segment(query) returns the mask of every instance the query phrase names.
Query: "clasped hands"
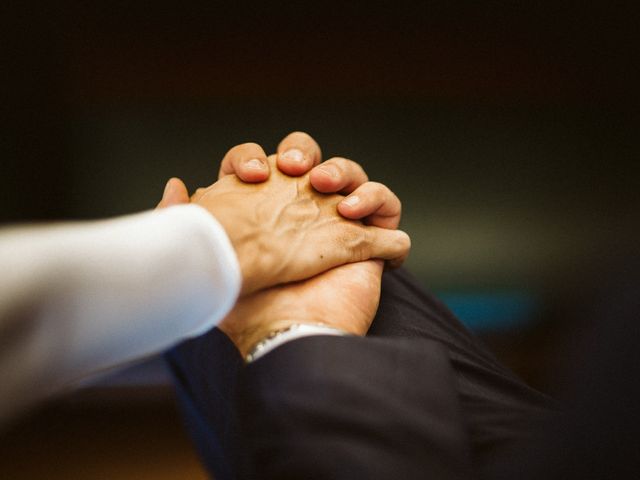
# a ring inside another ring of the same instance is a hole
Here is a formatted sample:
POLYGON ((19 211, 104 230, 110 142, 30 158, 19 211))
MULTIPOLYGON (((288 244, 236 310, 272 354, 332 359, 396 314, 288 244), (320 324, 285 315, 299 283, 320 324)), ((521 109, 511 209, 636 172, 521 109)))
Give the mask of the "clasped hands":
POLYGON ((211 213, 224 228, 237 254, 243 279, 240 298, 233 310, 219 326, 231 339, 244 357, 250 348, 271 332, 298 323, 322 323, 360 336, 366 333, 377 309, 384 259, 392 266, 399 266, 409 253, 410 241, 406 233, 396 230, 400 220, 401 202, 386 186, 368 180, 366 173, 356 162, 342 158, 333 158, 321 164, 321 150, 315 141, 305 133, 293 132, 279 144, 276 155, 267 156, 259 145, 249 143, 234 147, 225 155, 220 168, 218 181, 208 187, 198 189, 190 198, 183 182, 175 178, 168 183, 158 208, 189 202, 198 204, 211 213))

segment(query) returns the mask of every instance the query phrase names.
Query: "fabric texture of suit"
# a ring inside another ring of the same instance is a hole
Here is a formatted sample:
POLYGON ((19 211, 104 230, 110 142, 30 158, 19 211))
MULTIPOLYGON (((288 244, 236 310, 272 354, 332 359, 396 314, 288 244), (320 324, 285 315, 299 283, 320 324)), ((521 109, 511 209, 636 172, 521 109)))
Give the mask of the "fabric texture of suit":
POLYGON ((235 347, 223 333, 216 329, 202 337, 183 343, 166 356, 175 376, 178 394, 188 427, 204 463, 216 478, 308 479, 401 478, 471 478, 482 473, 491 460, 529 434, 532 421, 550 411, 551 400, 526 385, 496 361, 492 354, 434 297, 422 291, 415 280, 402 269, 384 275, 380 307, 367 337, 309 337, 285 344, 245 368, 235 347))

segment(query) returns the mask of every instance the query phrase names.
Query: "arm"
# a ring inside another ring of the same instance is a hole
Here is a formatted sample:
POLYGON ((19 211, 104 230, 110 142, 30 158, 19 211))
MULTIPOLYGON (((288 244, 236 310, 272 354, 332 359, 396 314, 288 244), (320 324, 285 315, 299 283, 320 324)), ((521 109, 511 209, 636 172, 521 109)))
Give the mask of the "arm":
POLYGON ((3 340, 3 350, 0 356, 1 388, 0 418, 4 418, 19 406, 25 406, 64 387, 88 374, 167 348, 181 339, 202 333, 213 326, 231 309, 240 290, 241 277, 234 251, 223 229, 206 211, 195 205, 185 205, 104 221, 44 227, 30 227, 9 229, 0 235, 0 264, 3 274, 0 280, 0 330, 3 340))
POLYGON ((469 444, 460 414, 455 383, 446 349, 434 342, 417 339, 385 339, 317 336, 290 342, 248 366, 240 377, 236 402, 243 448, 238 464, 239 477, 272 479, 295 478, 324 479, 377 479, 400 478, 407 480, 429 478, 448 479, 469 478, 469 444))
MULTIPOLYGON (((0 422, 19 406, 24 407, 86 375, 167 348, 177 341, 210 329, 232 307, 239 293, 248 294, 258 289, 314 275, 333 266, 374 256, 392 259, 405 256, 409 238, 402 232, 393 232, 345 220, 335 207, 343 197, 322 195, 312 188, 311 174, 294 179, 276 171, 270 181, 250 190, 232 174, 195 194, 192 202, 200 205, 184 206, 110 221, 50 227, 12 229, 0 235, 0 265, 5 273, 0 282, 0 334, 5 347, 0 358, 0 371, 3 375, 0 409, 0 422), (299 246, 294 258, 289 254, 295 245, 299 246)), ((309 136, 289 136, 281 145, 310 157, 311 162, 294 162, 295 175, 302 175, 319 160, 319 148, 309 136)), ((179 179, 169 181, 160 208, 189 201, 185 186, 179 179)), ((258 160, 263 169, 275 158, 258 160)), ((240 159, 228 154, 223 165, 240 159)))
MULTIPOLYGON (((423 478, 424 458, 429 457, 431 471, 443 478, 456 478, 466 467, 460 424, 457 420, 457 402, 448 378, 446 357, 435 360, 413 356, 420 348, 405 352, 404 343, 390 348, 381 342, 366 342, 354 337, 332 337, 316 336, 292 341, 270 352, 247 367, 237 384, 226 382, 237 389, 237 418, 240 441, 234 449, 232 441, 223 441, 222 448, 235 458, 240 478, 387 478, 400 475, 410 478, 423 478), (436 398, 429 398, 431 391, 427 386, 419 387, 409 374, 401 376, 396 369, 407 362, 423 363, 438 380, 435 387, 442 387, 436 398), (433 411, 444 426, 435 430, 426 428, 410 413, 424 407, 423 402, 434 402, 433 411), (422 440, 435 444, 430 454, 421 453, 422 440), (412 395, 398 398, 398 394, 411 391, 412 395), (398 415, 398 410, 407 410, 408 416, 398 415)), ((235 344, 242 355, 246 355, 257 342, 271 331, 282 329, 297 323, 321 323, 357 336, 366 334, 376 310, 380 294, 381 262, 369 261, 342 266, 306 281, 259 292, 241 300, 220 327, 235 344)), ((361 200, 359 213, 374 225, 384 223, 385 228, 396 228, 400 219, 400 201, 388 190, 370 182, 354 188, 361 200)), ((194 410, 208 411, 208 402, 200 403, 211 394, 191 385, 180 385, 194 410)), ((215 462, 220 452, 204 447, 203 454, 216 475, 227 479, 228 464, 215 462)), ((217 428, 230 422, 223 419, 213 432, 195 432, 202 439, 225 438, 227 428, 217 428)), ((173 362, 178 379, 183 365, 173 362)))
MULTIPOLYGON (((242 370, 242 357, 264 336, 294 323, 324 323, 361 336, 367 331, 379 298, 380 265, 370 262, 340 267, 308 281, 259 293, 243 299, 221 326, 228 338, 218 329, 178 347, 168 355, 191 432, 207 467, 219 478, 235 478, 229 460, 233 457, 241 477, 290 478, 426 478, 465 478, 479 447, 486 453, 486 447, 530 429, 513 424, 513 414, 536 414, 545 400, 507 373, 466 331, 448 314, 428 308, 435 301, 403 274, 387 276, 387 299, 378 314, 376 333, 405 338, 320 337, 297 339, 271 351, 242 370), (469 408, 469 398, 485 407, 477 415, 469 408), (230 368, 224 371, 210 366, 223 360, 230 368), (458 359, 460 351, 471 359, 461 367, 458 359), (478 366, 480 376, 469 375, 470 367, 478 366), (237 408, 235 424, 231 414, 237 408), (230 338, 239 350, 232 349, 230 338), (402 439, 412 438, 407 446, 402 439)), ((399 220, 399 202, 380 190, 371 196, 370 186, 355 187, 367 208, 380 205, 368 222, 394 227, 399 220)))
POLYGON ((228 347, 225 359, 232 367, 232 375, 210 366, 225 339, 217 330, 180 346, 169 356, 191 429, 204 459, 217 478, 374 478, 464 478, 469 471, 469 444, 460 415, 458 395, 447 349, 436 343, 419 339, 362 339, 375 313, 380 292, 381 265, 377 262, 363 262, 340 267, 308 281, 260 293, 241 301, 220 326, 243 354, 250 349, 252 332, 278 329, 290 323, 324 323, 352 333, 350 337, 318 336, 294 340, 278 347, 242 369, 239 354, 228 347))
MULTIPOLYGON (((358 334, 365 333, 377 306, 382 268, 381 262, 364 262, 342 266, 307 281, 261 291, 244 297, 225 320, 221 330, 215 329, 204 336, 184 343, 169 353, 167 358, 174 373, 177 389, 190 431, 208 468, 219 478, 234 478, 229 460, 234 455, 233 442, 235 429, 230 408, 243 355, 263 336, 274 329, 285 328, 293 323, 323 323, 358 334), (217 368, 221 363, 225 364, 225 369, 217 368)), ((367 224, 395 228, 399 223, 401 207, 399 200, 383 185, 368 182, 362 167, 346 159, 334 158, 312 170, 310 177, 314 188, 327 192, 339 191, 359 198, 360 202, 339 204, 338 209, 342 215, 355 219, 364 219, 367 224)), ((226 174, 233 170, 242 180, 249 181, 241 170, 244 161, 259 156, 255 145, 247 144, 230 152, 225 159, 221 173, 226 174)), ((279 146, 279 151, 285 150, 290 136, 279 146)), ((278 167, 282 169, 281 154, 278 158, 278 167)))
MULTIPOLYGON (((322 323, 349 333, 354 336, 319 336, 297 339, 276 348, 246 367, 237 381, 235 402, 238 442, 225 443, 227 452, 233 458, 239 478, 374 478, 423 478, 427 475, 437 478, 465 478, 469 471, 469 445, 460 416, 460 406, 447 350, 436 343, 419 339, 363 339, 375 314, 380 294, 381 263, 373 261, 343 266, 301 283, 262 292, 242 300, 220 326, 244 355, 267 332, 284 328, 295 323, 322 323)), ((230 467, 209 461, 216 474, 230 467)), ((197 402, 200 397, 197 388, 192 397, 197 402)), ((196 408, 207 411, 206 403, 196 408)))

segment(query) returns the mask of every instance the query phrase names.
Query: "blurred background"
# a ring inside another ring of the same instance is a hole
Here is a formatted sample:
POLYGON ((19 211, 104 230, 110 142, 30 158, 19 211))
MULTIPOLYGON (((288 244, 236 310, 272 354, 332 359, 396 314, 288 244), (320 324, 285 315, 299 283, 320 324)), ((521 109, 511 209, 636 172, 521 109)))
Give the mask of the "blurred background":
MULTIPOLYGON (((0 7, 2 56, 1 91, 0 221, 4 223, 101 218, 153 208, 169 176, 182 177, 191 189, 214 182, 221 157, 233 145, 253 140, 270 152, 291 130, 307 131, 320 143, 326 158, 339 154, 360 162, 373 179, 387 184, 404 202, 403 228, 413 236, 413 251, 406 267, 443 299, 514 370, 538 388, 553 392, 556 371, 564 364, 564 346, 581 328, 581 313, 604 272, 624 263, 639 249, 640 180, 638 134, 638 15, 631 3, 516 2, 408 1, 354 3, 300 0, 296 2, 104 2, 6 2, 0 7)), ((30 415, 0 438, 0 478, 201 478, 205 477, 181 428, 163 363, 153 359, 102 379, 30 415)))

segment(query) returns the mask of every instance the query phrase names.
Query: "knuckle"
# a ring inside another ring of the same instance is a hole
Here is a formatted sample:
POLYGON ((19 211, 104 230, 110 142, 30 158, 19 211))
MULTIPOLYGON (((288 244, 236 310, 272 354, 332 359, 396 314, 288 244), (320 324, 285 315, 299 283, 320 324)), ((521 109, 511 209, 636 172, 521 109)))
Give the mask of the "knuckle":
POLYGON ((368 259, 370 255, 372 240, 370 231, 366 227, 349 224, 342 232, 339 241, 344 248, 350 253, 353 260, 356 261, 360 261, 368 259))
POLYGON ((315 143, 311 136, 305 132, 299 131, 293 131, 286 136, 280 143, 278 149, 281 150, 293 146, 306 147, 310 144, 315 143))
POLYGON ((226 156, 227 158, 231 157, 230 160, 236 162, 240 159, 239 157, 248 155, 255 156, 264 156, 264 152, 262 148, 259 144, 252 142, 247 142, 242 144, 237 145, 230 149, 226 156))
POLYGON ((367 184, 366 192, 378 201, 382 207, 383 204, 386 211, 400 211, 400 200, 386 185, 376 182, 368 182, 367 184))
POLYGON ((335 157, 336 161, 341 165, 344 171, 348 172, 351 177, 356 178, 362 183, 368 182, 368 176, 363 167, 357 162, 353 160, 347 158, 341 157, 335 157))
POLYGON ((361 173, 366 175, 362 166, 357 162, 351 159, 344 158, 343 160, 349 165, 350 169, 351 169, 356 172, 361 172, 361 173))
POLYGON ((365 170, 364 169, 359 163, 352 161, 353 167, 356 174, 361 176, 363 180, 363 182, 368 182, 369 178, 365 170))
POLYGON ((242 150, 262 150, 262 146, 254 142, 247 142, 242 144, 241 144, 234 148, 236 148, 242 150))
POLYGON ((385 195, 389 193, 391 193, 390 189, 385 185, 379 182, 371 181, 365 184, 369 190, 373 193, 377 195, 385 195))
POLYGON ((293 131, 287 136, 290 137, 296 137, 300 139, 309 140, 313 141, 312 137, 307 133, 303 131, 293 131))
POLYGON ((333 157, 330 159, 326 161, 338 165, 344 169, 345 168, 349 167, 350 165, 351 160, 348 159, 343 157, 333 157))
MULTIPOLYGON (((328 161, 338 169, 341 177, 348 181, 352 183, 355 181, 359 180, 359 175, 358 171, 354 168, 355 162, 343 157, 334 157, 328 161)), ((357 183, 362 183, 361 181, 357 183)))
POLYGON ((340 176, 343 176, 345 172, 344 164, 339 160, 341 160, 340 158, 336 158, 334 157, 322 163, 321 165, 329 165, 337 170, 340 176))

